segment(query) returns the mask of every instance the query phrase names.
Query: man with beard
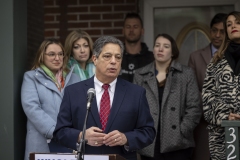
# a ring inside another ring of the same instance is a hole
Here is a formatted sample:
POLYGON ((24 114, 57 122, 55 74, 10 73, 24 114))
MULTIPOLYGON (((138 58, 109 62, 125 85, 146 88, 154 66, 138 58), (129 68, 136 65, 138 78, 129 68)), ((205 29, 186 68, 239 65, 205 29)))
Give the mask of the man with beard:
POLYGON ((123 33, 125 39, 124 44, 125 42, 125 50, 123 56, 121 68, 122 66, 121 74, 118 76, 130 82, 134 81, 133 80, 133 75, 135 70, 144 66, 152 62, 154 59, 153 52, 149 51, 147 46, 145 43, 141 42, 141 38, 144 32, 142 19, 141 18, 137 13, 128 13, 125 18, 124 20, 123 33))
MULTIPOLYGON (((224 30, 223 21, 227 14, 223 13, 219 13, 215 15, 211 21, 210 26, 210 35, 211 43, 207 46, 204 48, 196 51, 191 54, 190 57, 188 65, 195 71, 195 76, 196 74, 200 94, 201 94, 203 85, 203 83, 205 76, 205 72, 208 64, 215 53, 219 48, 221 45, 225 35, 224 30)), ((208 144, 208 132, 206 128, 208 124, 204 119, 203 116, 202 117, 199 124, 195 129, 194 133, 196 145, 193 155, 193 159, 196 160, 209 159, 210 157, 209 149, 208 144)))

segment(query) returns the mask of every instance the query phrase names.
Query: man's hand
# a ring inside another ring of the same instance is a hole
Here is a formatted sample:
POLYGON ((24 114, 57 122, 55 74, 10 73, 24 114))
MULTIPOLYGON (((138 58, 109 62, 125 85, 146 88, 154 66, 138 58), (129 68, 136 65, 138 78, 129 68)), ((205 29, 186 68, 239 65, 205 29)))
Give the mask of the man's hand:
POLYGON ((114 130, 103 137, 104 141, 103 139, 103 144, 107 145, 108 146, 122 146, 126 144, 127 144, 127 139, 125 135, 125 134, 122 133, 117 130, 114 130))
MULTIPOLYGON (((85 133, 85 139, 89 140, 88 141, 88 143, 87 144, 91 146, 99 146, 103 145, 103 141, 104 137, 106 134, 101 132, 103 131, 97 127, 91 127, 87 129, 85 133)), ((80 141, 82 134, 82 132, 80 132, 78 142, 80 141)))

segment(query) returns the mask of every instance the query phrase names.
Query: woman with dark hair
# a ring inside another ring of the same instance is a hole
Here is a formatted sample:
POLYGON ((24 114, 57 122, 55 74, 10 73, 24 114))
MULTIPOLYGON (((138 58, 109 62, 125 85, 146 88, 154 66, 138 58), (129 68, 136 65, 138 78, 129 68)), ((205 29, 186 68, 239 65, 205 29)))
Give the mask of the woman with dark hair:
POLYGON ((208 66, 206 72, 206 76, 204 80, 203 88, 202 92, 203 104, 204 116, 205 120, 209 123, 207 128, 209 133, 209 143, 210 155, 213 160, 219 160, 226 159, 225 150, 225 134, 224 129, 221 125, 222 120, 240 120, 240 91, 239 93, 240 87, 240 35, 240 12, 234 11, 229 13, 223 23, 224 27, 225 37, 221 46, 217 52, 208 66))
POLYGON ((92 56, 93 44, 92 40, 90 36, 87 32, 80 30, 74 30, 68 35, 65 41, 65 48, 66 54, 69 58, 68 65, 69 68, 73 67, 74 68, 73 72, 79 76, 81 81, 85 80, 91 77, 95 74, 95 67, 92 61, 92 56))
POLYGON ((172 37, 166 34, 160 34, 155 37, 153 52, 155 61, 148 65, 137 70, 134 75, 134 83, 138 84, 146 89, 146 94, 152 116, 154 120, 155 127, 157 134, 153 143, 147 147, 139 151, 142 160, 190 160, 194 145, 193 131, 199 122, 201 116, 200 103, 200 98, 196 80, 193 71, 188 67, 182 65, 175 60, 178 58, 179 52, 176 43, 172 37))
POLYGON ((72 70, 69 70, 66 66, 68 60, 64 53, 63 47, 59 41, 55 39, 47 39, 42 42, 38 50, 33 66, 32 70, 28 71, 24 74, 23 82, 21 92, 21 96, 22 106, 25 113, 27 117, 27 134, 26 139, 25 160, 29 160, 29 153, 34 152, 42 153, 55 152, 71 152, 73 151, 57 143, 53 139, 53 132, 55 128, 57 120, 57 116, 59 111, 63 96, 65 87, 76 82, 80 81, 77 75, 72 74, 72 70))

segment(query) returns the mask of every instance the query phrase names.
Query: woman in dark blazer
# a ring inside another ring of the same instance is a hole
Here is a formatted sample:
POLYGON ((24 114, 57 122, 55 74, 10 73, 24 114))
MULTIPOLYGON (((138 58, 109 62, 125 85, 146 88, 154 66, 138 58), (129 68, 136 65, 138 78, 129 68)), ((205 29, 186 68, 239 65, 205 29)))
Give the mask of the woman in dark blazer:
POLYGON ((200 103, 200 98, 194 72, 188 67, 182 65, 175 60, 178 58, 179 52, 176 43, 172 37, 166 34, 160 34, 155 38, 155 42, 153 50, 155 61, 144 67, 136 70, 134 77, 134 83, 138 84, 146 89, 146 94, 152 116, 155 123, 155 128, 157 131, 157 135, 153 143, 149 146, 139 151, 142 160, 190 160, 192 152, 194 146, 193 131, 196 126, 199 122, 201 116, 200 103))

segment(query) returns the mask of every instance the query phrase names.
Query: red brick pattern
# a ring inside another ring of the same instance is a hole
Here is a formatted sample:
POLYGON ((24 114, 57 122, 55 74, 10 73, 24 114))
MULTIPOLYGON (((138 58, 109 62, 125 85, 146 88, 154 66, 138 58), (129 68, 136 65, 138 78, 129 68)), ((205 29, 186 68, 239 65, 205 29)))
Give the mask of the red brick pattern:
MULTIPOLYGON (((31 1, 33 0, 27 0, 27 43, 28 43, 27 48, 27 59, 26 70, 30 70, 32 68, 34 59, 37 51, 40 45, 44 38, 44 21, 52 21, 54 20, 53 17, 49 16, 45 16, 44 18, 44 14, 43 1, 41 0, 37 0, 31 1)), ((52 33, 48 33, 48 30, 47 33, 48 34, 52 36, 55 35, 52 33)), ((51 4, 50 0, 47 4, 48 4, 52 5, 51 4)))
POLYGON ((122 31, 123 21, 125 16, 127 12, 138 12, 138 0, 66 0, 44 0, 44 34, 45 38, 55 37, 60 39, 63 44, 64 40, 69 32, 76 29, 81 29, 89 33, 91 37, 95 40, 102 35, 111 35, 121 39, 123 39, 122 35, 122 31))

